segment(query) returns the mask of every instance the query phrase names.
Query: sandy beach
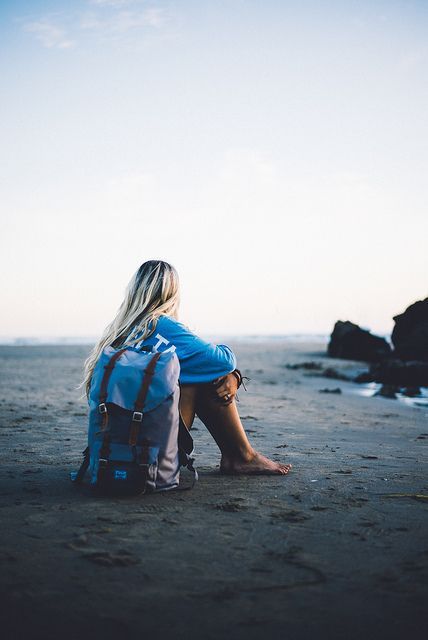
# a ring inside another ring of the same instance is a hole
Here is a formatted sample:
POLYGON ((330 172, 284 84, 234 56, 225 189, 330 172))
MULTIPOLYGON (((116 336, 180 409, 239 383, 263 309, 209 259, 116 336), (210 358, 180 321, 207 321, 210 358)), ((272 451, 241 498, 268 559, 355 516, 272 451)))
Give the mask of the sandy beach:
POLYGON ((197 420, 193 431, 200 481, 193 491, 120 499, 102 498, 86 487, 77 489, 69 481, 69 472, 77 468, 86 438, 86 404, 76 389, 88 346, 1 347, 0 442, 1 586, 2 628, 4 640, 101 638, 105 640, 155 638, 247 639, 266 638, 418 639, 427 637, 428 545, 427 406, 407 406, 397 400, 360 396, 354 383, 325 379, 302 369, 289 369, 284 365, 315 361, 345 372, 365 369, 364 364, 325 359, 325 345, 278 341, 232 344, 243 372, 251 378, 248 389, 239 393, 239 408, 250 439, 263 454, 294 464, 288 477, 224 477, 219 474, 219 452, 202 424, 197 420), (319 393, 323 389, 338 389, 342 393, 319 393))

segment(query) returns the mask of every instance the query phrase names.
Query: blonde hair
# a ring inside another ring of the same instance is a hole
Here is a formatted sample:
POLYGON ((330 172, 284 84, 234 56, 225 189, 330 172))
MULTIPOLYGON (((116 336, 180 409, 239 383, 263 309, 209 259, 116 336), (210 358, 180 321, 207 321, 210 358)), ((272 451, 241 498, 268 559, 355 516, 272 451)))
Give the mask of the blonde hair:
POLYGON ((125 344, 131 346, 144 340, 154 332, 159 317, 163 315, 171 316, 177 319, 179 303, 179 281, 177 272, 173 266, 164 261, 150 260, 141 265, 128 284, 124 298, 113 321, 107 326, 101 338, 94 348, 85 362, 85 373, 81 386, 84 387, 88 396, 94 368, 98 359, 105 347, 110 346, 117 348, 125 344))

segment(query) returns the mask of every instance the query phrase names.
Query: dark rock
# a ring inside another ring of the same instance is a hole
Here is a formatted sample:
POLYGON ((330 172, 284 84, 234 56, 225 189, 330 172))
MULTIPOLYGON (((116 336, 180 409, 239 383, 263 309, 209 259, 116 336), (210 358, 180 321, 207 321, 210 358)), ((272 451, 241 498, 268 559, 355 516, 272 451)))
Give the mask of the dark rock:
POLYGON ((321 376, 331 379, 347 381, 353 381, 351 380, 353 379, 346 375, 341 373, 335 369, 331 367, 327 368, 322 371, 321 376))
POLYGON ((336 369, 332 367, 323 368, 322 364, 315 362, 305 362, 298 364, 288 364, 284 365, 286 369, 294 370, 298 370, 302 369, 308 371, 308 373, 304 373, 305 376, 316 377, 324 377, 337 380, 349 381, 353 381, 354 378, 342 373, 336 369))
POLYGON ((370 369, 369 371, 363 372, 359 374, 354 378, 354 382, 359 383, 370 383, 375 381, 375 379, 373 374, 370 369))
POLYGON ((342 392, 340 388, 335 388, 331 389, 329 388, 325 388, 323 389, 319 389, 319 393, 332 394, 341 394, 342 392))
POLYGON ((321 370, 323 367, 323 365, 319 363, 312 361, 308 361, 310 362, 306 362, 295 364, 287 364, 284 366, 288 369, 293 370, 297 370, 301 369, 313 371, 314 370, 321 370))
POLYGON ((394 399, 396 398, 396 394, 399 392, 399 388, 393 385, 388 385, 384 384, 375 394, 375 396, 379 396, 390 399, 394 399))
POLYGON ((428 361, 428 297, 423 300, 418 301, 411 305, 401 314, 394 317, 395 325, 391 337, 395 350, 394 355, 403 360, 407 360, 428 361))
POLYGON ((418 397, 422 394, 419 387, 407 387, 402 390, 402 394, 407 397, 414 398, 414 397, 418 397))
POLYGON ((362 329, 357 325, 348 321, 345 322, 339 321, 335 324, 328 347, 328 355, 331 357, 370 362, 378 362, 390 356, 391 352, 391 348, 385 339, 374 335, 367 331, 362 329))
POLYGON ((375 365, 370 368, 370 374, 375 382, 403 387, 413 387, 428 386, 428 362, 404 362, 400 360, 387 360, 383 362, 375 365))

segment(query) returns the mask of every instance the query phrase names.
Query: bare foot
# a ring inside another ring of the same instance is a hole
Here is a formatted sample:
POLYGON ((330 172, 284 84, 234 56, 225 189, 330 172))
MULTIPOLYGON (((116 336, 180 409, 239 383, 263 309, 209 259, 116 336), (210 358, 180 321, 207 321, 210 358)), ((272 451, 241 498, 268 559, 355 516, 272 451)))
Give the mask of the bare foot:
POLYGON ((220 470, 222 474, 235 475, 245 474, 260 475, 286 475, 293 466, 290 464, 285 464, 277 463, 259 453, 254 450, 254 455, 248 460, 232 458, 228 458, 223 454, 221 459, 220 470))

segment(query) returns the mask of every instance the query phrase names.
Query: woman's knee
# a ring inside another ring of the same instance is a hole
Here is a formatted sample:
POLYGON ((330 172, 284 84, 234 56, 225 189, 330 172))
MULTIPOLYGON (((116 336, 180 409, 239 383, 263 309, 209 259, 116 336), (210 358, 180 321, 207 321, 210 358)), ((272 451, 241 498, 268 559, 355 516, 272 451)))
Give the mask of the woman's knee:
POLYGON ((226 402, 219 398, 217 395, 215 387, 210 383, 206 384, 201 384, 199 389, 197 390, 195 406, 196 410, 196 414, 203 413, 207 411, 216 413, 219 411, 223 411, 230 406, 230 401, 226 402))

